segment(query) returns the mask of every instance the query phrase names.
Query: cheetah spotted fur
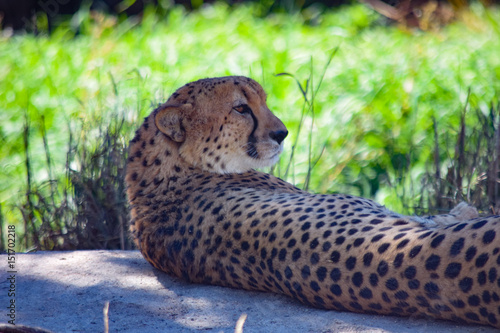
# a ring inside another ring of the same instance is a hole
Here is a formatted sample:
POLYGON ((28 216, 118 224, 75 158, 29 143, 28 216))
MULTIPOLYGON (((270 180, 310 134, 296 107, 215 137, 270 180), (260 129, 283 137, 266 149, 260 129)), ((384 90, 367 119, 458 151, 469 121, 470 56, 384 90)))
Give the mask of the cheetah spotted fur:
POLYGON ((187 281, 286 294, 304 303, 321 308, 362 313, 435 318, 500 327, 500 216, 479 218, 475 209, 465 204, 458 205, 448 216, 412 217, 399 215, 370 200, 347 195, 321 195, 305 192, 275 177, 253 170, 275 164, 288 131, 281 121, 271 113, 266 104, 266 94, 258 83, 246 77, 224 77, 196 81, 182 87, 147 117, 130 144, 126 181, 131 210, 131 230, 136 244, 145 258, 156 268, 187 281))

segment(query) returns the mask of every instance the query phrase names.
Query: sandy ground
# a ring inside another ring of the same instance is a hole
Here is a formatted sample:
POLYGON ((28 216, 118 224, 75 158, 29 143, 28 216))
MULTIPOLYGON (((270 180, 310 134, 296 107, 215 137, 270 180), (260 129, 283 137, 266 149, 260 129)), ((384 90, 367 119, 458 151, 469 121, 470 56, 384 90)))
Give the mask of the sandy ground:
MULTIPOLYGON (((498 331, 491 328, 476 326, 462 326, 449 322, 366 315, 321 310, 308 307, 283 296, 211 286, 187 284, 164 274, 150 266, 137 251, 78 251, 74 252, 43 252, 17 255, 16 292, 16 324, 37 326, 57 332, 104 332, 103 310, 105 303, 109 301, 109 332, 191 332, 195 331, 214 332, 234 332, 236 322, 243 313, 248 314, 242 330, 246 333, 257 332, 442 332, 463 333, 467 332, 492 333, 498 331)), ((10 283, 3 277, 8 269, 2 269, 0 285, 0 322, 6 323, 6 310, 9 300, 7 296, 10 283)), ((0 258, 2 267, 7 267, 7 256, 3 254, 0 258)))

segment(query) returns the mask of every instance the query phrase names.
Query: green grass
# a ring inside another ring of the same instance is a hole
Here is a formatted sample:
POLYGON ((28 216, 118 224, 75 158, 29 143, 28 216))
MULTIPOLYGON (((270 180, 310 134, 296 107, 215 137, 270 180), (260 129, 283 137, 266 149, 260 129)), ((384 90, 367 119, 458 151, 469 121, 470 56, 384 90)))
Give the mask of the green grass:
MULTIPOLYGON (((125 144, 144 117, 183 83, 205 77, 228 75, 248 75, 262 83, 269 95, 268 104, 290 130, 282 160, 273 172, 283 177, 289 164, 287 180, 315 192, 341 192, 373 198, 395 210, 412 213, 415 206, 422 203, 423 189, 435 149, 433 120, 436 120, 441 173, 445 174, 453 159, 462 110, 467 106, 466 124, 469 131, 482 127, 475 112, 488 116, 493 102, 497 109, 500 92, 500 11, 476 5, 455 22, 436 31, 425 32, 384 25, 384 20, 365 6, 354 5, 323 14, 314 26, 304 24, 304 16, 275 14, 262 18, 257 18, 258 7, 242 5, 232 9, 220 4, 188 14, 176 7, 165 17, 160 17, 152 11, 146 12, 142 24, 131 21, 116 22, 113 18, 83 13, 73 21, 80 22, 80 32, 77 36, 69 27, 60 27, 51 37, 26 35, 0 38, 0 184, 0 199, 4 229, 7 224, 16 224, 23 229, 20 207, 27 202, 26 147, 23 132, 24 123, 29 119, 28 155, 31 165, 31 188, 44 193, 56 203, 64 201, 64 190, 75 191, 65 173, 82 168, 81 146, 97 150, 99 143, 96 139, 114 119, 126 119, 118 140, 125 144), (307 104, 294 78, 274 74, 291 72, 304 88, 308 79, 307 104), (326 66, 333 51, 338 48, 330 64, 326 66), (292 146, 295 142, 294 155, 289 166, 292 146)), ((33 216, 29 218, 35 225, 41 217, 33 216)), ((80 203, 69 200, 67 204, 76 206, 80 203)), ((477 172, 469 182, 477 182, 477 172)))

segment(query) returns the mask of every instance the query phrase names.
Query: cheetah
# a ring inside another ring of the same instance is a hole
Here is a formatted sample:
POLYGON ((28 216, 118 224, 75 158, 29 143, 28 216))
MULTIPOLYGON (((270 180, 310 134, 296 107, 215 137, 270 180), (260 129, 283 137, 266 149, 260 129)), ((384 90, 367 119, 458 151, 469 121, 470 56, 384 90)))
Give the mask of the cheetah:
POLYGON ((147 117, 130 143, 126 180, 131 212, 130 230, 141 253, 155 268, 190 282, 285 294, 305 304, 321 308, 372 314, 435 318, 467 323, 489 325, 500 329, 500 238, 500 216, 479 217, 472 207, 462 203, 447 216, 416 217, 399 215, 368 199, 342 194, 311 194, 271 175, 253 170, 273 165, 277 161, 288 133, 284 124, 267 108, 265 91, 256 81, 245 77, 223 77, 200 80, 183 86, 147 117))

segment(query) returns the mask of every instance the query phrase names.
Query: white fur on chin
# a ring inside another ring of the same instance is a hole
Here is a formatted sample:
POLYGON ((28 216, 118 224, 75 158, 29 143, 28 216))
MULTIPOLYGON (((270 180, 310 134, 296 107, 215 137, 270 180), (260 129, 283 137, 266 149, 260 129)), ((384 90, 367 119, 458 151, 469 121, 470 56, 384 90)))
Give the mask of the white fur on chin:
POLYGON ((228 159, 225 163, 225 167, 223 170, 218 164, 214 169, 209 171, 221 174, 242 173, 255 169, 270 167, 274 165, 279 161, 280 155, 283 149, 281 144, 277 150, 273 153, 269 153, 270 157, 260 158, 252 158, 245 154, 245 155, 238 158, 233 157, 228 159))

